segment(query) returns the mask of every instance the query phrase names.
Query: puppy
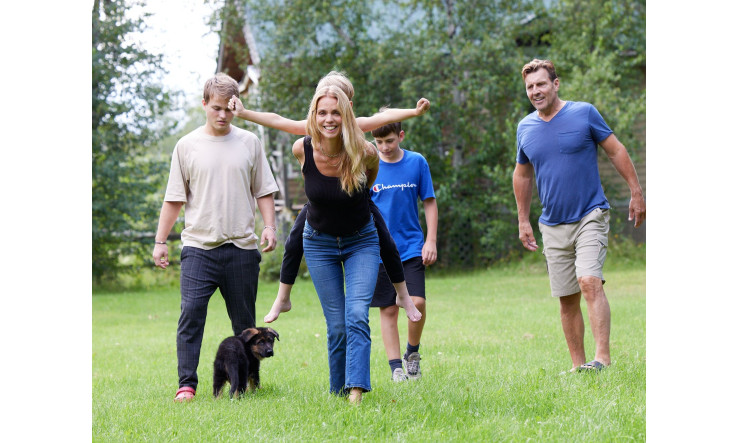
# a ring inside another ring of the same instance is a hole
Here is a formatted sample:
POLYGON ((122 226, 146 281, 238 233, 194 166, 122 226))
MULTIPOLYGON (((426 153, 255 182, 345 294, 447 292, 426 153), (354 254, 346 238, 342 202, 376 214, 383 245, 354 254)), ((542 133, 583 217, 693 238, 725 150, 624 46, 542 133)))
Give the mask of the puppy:
POLYGON ((260 387, 259 369, 261 359, 274 356, 273 347, 275 338, 279 341, 279 334, 271 328, 265 327, 245 329, 240 335, 228 337, 220 344, 215 357, 213 380, 213 396, 218 398, 226 381, 230 381, 230 395, 231 399, 236 392, 243 394, 247 388, 256 389, 260 387))

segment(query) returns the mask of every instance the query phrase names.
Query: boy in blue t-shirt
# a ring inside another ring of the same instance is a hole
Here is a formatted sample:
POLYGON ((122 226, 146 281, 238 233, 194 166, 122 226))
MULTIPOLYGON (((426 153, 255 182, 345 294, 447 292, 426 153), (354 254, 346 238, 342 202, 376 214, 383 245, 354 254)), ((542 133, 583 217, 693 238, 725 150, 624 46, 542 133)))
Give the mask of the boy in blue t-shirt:
POLYGON ((402 260, 408 291, 414 304, 422 314, 421 321, 408 322, 408 339, 406 351, 401 361, 398 325, 397 326, 399 308, 396 304, 396 293, 381 262, 371 307, 380 307, 380 324, 383 341, 394 381, 421 378, 419 346, 426 317, 425 282, 425 267, 433 264, 437 258, 436 246, 438 211, 429 167, 426 160, 421 154, 400 148, 399 144, 403 141, 405 134, 401 127, 401 122, 384 125, 372 131, 380 157, 380 165, 378 175, 371 190, 371 198, 379 209, 396 244, 402 260), (425 239, 419 220, 418 199, 423 202, 427 231, 425 239), (402 371, 404 361, 406 372, 402 371))

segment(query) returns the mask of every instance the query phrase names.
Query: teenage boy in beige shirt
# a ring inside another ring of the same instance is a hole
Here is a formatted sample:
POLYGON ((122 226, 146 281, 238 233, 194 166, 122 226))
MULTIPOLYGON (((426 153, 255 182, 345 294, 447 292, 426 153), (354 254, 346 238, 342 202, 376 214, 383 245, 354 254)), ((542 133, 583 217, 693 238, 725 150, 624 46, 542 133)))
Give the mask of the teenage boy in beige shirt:
POLYGON ((254 217, 257 206, 266 226, 261 234, 262 252, 273 251, 276 245, 275 211, 273 194, 278 189, 259 139, 253 133, 230 125, 234 115, 228 107, 229 98, 238 92, 238 84, 227 75, 221 73, 206 81, 202 103, 206 116, 205 125, 182 137, 174 148, 169 179, 159 221, 153 257, 156 266, 166 270, 169 263, 166 240, 184 204, 185 208, 185 228, 181 234, 183 247, 181 255, 181 312, 177 332, 177 349, 179 385, 174 401, 188 401, 194 397, 198 381, 197 370, 209 299, 218 288, 224 299, 234 335, 255 326, 254 315, 261 255, 258 249, 259 236, 254 231, 254 217))

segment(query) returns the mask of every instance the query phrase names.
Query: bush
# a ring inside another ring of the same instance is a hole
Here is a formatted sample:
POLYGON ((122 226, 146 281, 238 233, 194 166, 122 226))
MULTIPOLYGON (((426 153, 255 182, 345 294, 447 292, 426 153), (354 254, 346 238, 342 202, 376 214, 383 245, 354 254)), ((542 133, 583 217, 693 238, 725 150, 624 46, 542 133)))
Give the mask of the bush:
MULTIPOLYGON (((284 243, 280 241, 274 251, 266 253, 262 253, 262 257, 260 273, 260 279, 267 281, 279 281, 282 261, 284 253, 284 243)), ((304 278, 309 279, 309 273, 304 258, 301 261, 298 274, 298 278, 304 278)))

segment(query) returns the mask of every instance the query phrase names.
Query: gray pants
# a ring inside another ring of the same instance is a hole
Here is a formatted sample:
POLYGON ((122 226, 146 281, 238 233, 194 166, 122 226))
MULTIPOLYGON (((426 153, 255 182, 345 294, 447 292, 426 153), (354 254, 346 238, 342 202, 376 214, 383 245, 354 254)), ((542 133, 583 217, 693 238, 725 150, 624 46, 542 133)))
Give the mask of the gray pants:
POLYGON ((177 348, 179 387, 189 386, 196 389, 198 381, 197 371, 209 300, 215 290, 219 289, 224 299, 234 335, 239 334, 245 329, 256 326, 254 316, 261 256, 258 249, 247 250, 241 249, 231 244, 225 244, 210 251, 194 247, 184 247, 181 256, 181 313, 178 324, 176 344, 177 348))

